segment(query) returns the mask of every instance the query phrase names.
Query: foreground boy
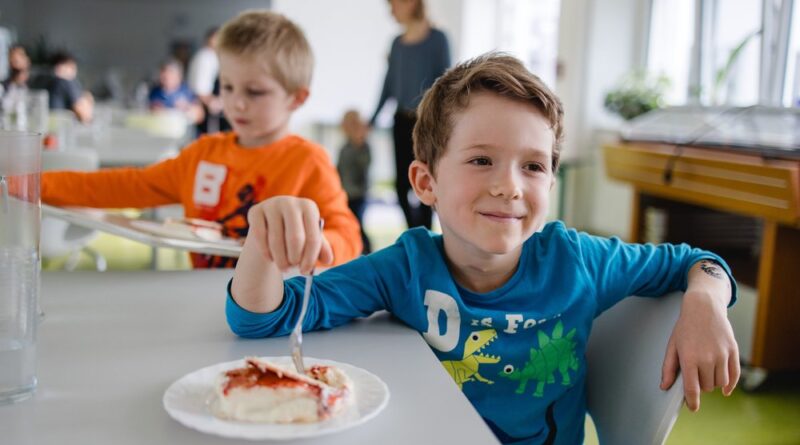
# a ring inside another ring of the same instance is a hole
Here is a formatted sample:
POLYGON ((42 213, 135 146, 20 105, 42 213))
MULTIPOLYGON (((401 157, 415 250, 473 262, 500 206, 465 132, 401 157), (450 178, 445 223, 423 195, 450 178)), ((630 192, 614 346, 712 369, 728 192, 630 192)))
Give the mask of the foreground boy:
MULTIPOLYGON (((315 279, 304 325, 306 329, 330 328, 385 308, 422 334, 432 350, 501 441, 508 443, 582 444, 585 409, 585 348, 594 318, 628 295, 657 296, 676 290, 685 290, 681 312, 666 352, 661 387, 671 387, 679 367, 684 377, 686 402, 692 411, 699 408, 699 393, 721 386, 725 395, 733 391, 739 375, 737 348, 725 311, 735 292, 728 268, 717 255, 682 245, 637 245, 593 236, 566 228, 561 222, 545 223, 548 198, 558 164, 563 112, 558 98, 512 56, 488 55, 455 67, 437 80, 420 105, 414 135, 416 160, 410 168, 410 178, 419 199, 437 210, 443 230, 441 237, 421 228, 406 231, 393 246, 327 271, 315 279), (545 377, 524 377, 526 364, 533 358, 541 360, 533 366, 549 367, 545 377)), ((317 230, 318 206, 306 199, 277 197, 252 208, 249 215, 251 227, 232 281, 226 310, 230 326, 240 336, 257 337, 289 334, 299 314, 303 279, 281 280, 281 270, 296 264, 307 273, 318 259, 327 260, 331 254, 317 230)))
MULTIPOLYGON (((183 149, 179 156, 142 169, 128 168, 114 169, 91 173, 61 172, 42 174, 42 200, 48 204, 99 207, 150 207, 181 202, 187 217, 211 220, 223 224, 225 235, 238 238, 248 233, 247 212, 252 206, 268 198, 283 195, 301 197, 314 202, 325 222, 324 243, 329 254, 328 263, 339 264, 356 257, 362 249, 358 222, 350 211, 337 173, 323 148, 288 131, 290 115, 308 98, 313 64, 311 49, 302 31, 293 23, 281 15, 264 11, 250 11, 242 14, 225 24, 219 33, 220 82, 224 113, 234 131, 203 137, 183 149)), ((234 259, 194 254, 192 258, 194 267, 229 267, 234 265, 234 259)))

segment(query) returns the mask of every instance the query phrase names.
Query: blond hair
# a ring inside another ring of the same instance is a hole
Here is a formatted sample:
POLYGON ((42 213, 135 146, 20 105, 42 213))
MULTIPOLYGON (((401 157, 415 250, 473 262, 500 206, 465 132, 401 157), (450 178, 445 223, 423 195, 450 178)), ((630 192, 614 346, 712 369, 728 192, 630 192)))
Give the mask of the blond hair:
POLYGON ((413 142, 415 158, 429 167, 434 175, 437 162, 443 155, 454 125, 454 115, 467 107, 471 95, 477 92, 491 92, 507 98, 523 101, 534 106, 547 120, 554 135, 552 154, 552 172, 556 172, 558 168, 563 131, 563 109, 560 100, 544 83, 540 78, 528 71, 518 59, 502 53, 491 52, 460 64, 449 70, 439 78, 425 94, 417 109, 417 120, 413 132, 413 142))
POLYGON ((292 21, 280 14, 264 10, 246 11, 224 24, 218 34, 217 51, 254 57, 264 60, 267 64, 271 75, 290 93, 310 86, 314 62, 311 48, 302 30, 292 21))

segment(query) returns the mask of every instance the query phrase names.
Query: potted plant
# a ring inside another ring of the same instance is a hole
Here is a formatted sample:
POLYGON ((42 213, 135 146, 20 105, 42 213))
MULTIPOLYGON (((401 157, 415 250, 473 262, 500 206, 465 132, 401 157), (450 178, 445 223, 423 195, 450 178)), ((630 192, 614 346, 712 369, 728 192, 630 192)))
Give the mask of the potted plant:
POLYGON ((647 112, 664 106, 664 94, 671 83, 666 76, 652 76, 641 70, 636 70, 625 76, 616 87, 606 94, 604 104, 606 109, 620 116, 627 121, 647 112))

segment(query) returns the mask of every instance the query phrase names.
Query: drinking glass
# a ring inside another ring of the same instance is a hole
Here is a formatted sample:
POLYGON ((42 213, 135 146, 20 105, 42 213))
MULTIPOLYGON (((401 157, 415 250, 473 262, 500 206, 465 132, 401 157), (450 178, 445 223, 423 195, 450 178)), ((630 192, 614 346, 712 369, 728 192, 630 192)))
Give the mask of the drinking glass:
POLYGON ((31 396, 37 384, 35 368, 36 348, 36 332, 39 317, 37 307, 40 283, 39 241, 41 212, 40 197, 41 150, 41 134, 28 132, 0 130, 0 403, 7 403, 25 399, 31 396))

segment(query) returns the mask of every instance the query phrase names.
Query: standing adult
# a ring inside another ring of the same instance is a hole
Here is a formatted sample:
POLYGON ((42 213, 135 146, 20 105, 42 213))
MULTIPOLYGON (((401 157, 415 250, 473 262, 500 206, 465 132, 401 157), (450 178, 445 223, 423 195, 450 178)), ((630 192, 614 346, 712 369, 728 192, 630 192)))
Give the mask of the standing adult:
POLYGON ((219 63, 215 48, 218 28, 213 26, 205 34, 204 46, 195 53, 189 64, 187 79, 189 88, 198 98, 205 111, 203 121, 197 124, 197 134, 213 133, 231 130, 230 126, 222 114, 222 103, 220 98, 218 81, 219 63))
POLYGON ((413 203, 409 198, 411 187, 408 176, 408 167, 414 159, 412 133, 416 118, 415 110, 424 93, 440 75, 444 73, 451 63, 448 39, 442 31, 433 27, 427 19, 424 0, 389 0, 392 16, 405 30, 393 40, 389 56, 388 67, 378 105, 370 121, 370 125, 374 124, 377 116, 388 99, 393 97, 398 104, 394 117, 393 137, 394 141, 396 174, 395 186, 399 203, 405 216, 408 227, 423 226, 430 228, 432 220, 432 210, 414 199, 413 203))

